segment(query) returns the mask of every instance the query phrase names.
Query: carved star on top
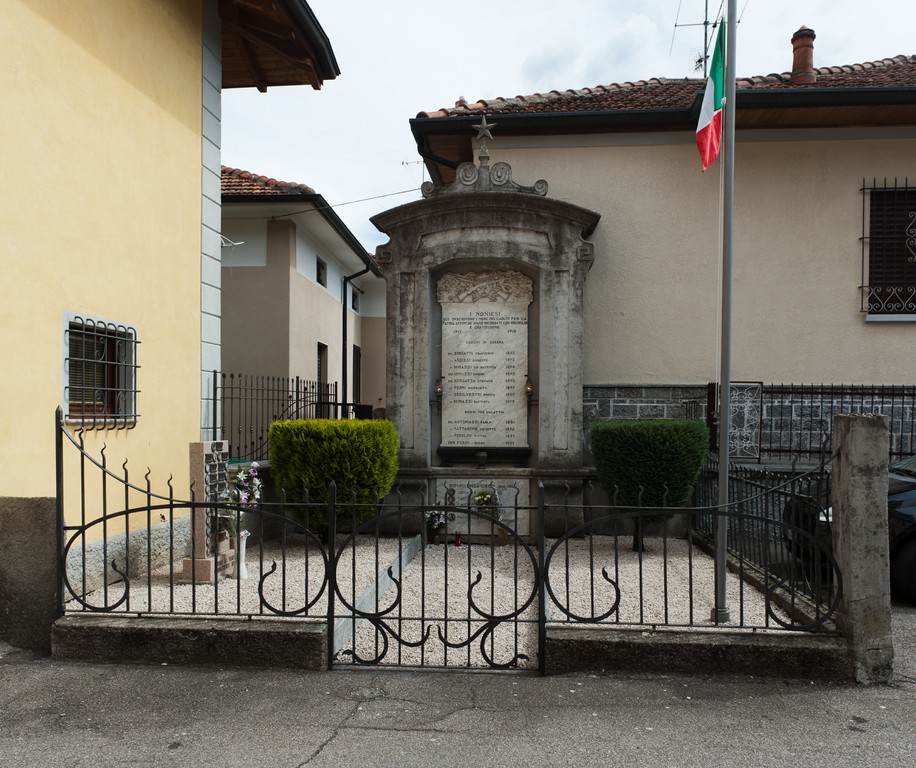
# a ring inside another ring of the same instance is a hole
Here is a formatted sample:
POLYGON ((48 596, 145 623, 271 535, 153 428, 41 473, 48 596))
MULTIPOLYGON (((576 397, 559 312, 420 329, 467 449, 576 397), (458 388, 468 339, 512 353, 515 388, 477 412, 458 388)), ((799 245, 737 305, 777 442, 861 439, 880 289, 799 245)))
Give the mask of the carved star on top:
POLYGON ((495 123, 487 123, 486 115, 483 115, 481 123, 471 126, 476 129, 478 132, 476 139, 488 139, 492 140, 493 138, 491 131, 496 125, 495 123))

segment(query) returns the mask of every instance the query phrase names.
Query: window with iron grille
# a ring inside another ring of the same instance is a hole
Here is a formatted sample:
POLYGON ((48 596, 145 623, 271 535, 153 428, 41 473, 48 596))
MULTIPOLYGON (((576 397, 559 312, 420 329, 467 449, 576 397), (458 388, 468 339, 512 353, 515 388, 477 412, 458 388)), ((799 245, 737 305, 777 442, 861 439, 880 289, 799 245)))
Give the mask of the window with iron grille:
POLYGON ((67 419, 88 427, 133 426, 137 417, 137 332, 132 326, 70 314, 65 320, 64 339, 64 401, 67 419))
POLYGON ((909 187, 906 179, 901 187, 895 180, 894 185, 873 183, 869 188, 863 184, 865 198, 863 206, 863 276, 862 311, 872 315, 916 315, 916 187, 909 187))

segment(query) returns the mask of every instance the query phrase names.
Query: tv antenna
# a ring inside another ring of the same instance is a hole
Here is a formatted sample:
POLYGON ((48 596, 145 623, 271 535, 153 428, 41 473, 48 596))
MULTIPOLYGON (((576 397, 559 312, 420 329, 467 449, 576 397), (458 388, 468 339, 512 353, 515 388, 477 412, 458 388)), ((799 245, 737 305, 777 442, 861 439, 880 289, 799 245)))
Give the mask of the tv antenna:
MULTIPOLYGON (((719 9, 716 13, 715 21, 709 21, 709 0, 703 0, 703 21, 692 24, 677 24, 681 16, 681 3, 685 0, 678 0, 677 9, 677 15, 674 19, 674 30, 671 34, 671 47, 668 52, 669 57, 674 49, 674 36, 677 32, 678 27, 703 27, 703 52, 697 54, 693 62, 693 72, 699 72, 702 66, 704 80, 709 74, 709 44, 712 39, 710 27, 714 33, 717 27, 725 21, 721 10, 725 4, 725 0, 719 0, 719 9)), ((735 24, 741 24, 741 18, 747 9, 747 4, 752 0, 745 0, 735 24)))
MULTIPOLYGON (((704 80, 708 75, 709 47, 712 37, 711 32, 715 32, 718 24, 722 23, 723 8, 725 0, 720 0, 718 10, 712 22, 709 17, 709 0, 704 0, 704 22, 690 23, 678 23, 682 0, 679 0, 679 4, 672 37, 670 53, 673 49, 674 37, 678 28, 683 27, 703 27, 704 39, 702 52, 697 53, 693 63, 694 71, 698 72, 702 69, 704 80)), ((741 15, 746 7, 749 0, 745 0, 741 15)))

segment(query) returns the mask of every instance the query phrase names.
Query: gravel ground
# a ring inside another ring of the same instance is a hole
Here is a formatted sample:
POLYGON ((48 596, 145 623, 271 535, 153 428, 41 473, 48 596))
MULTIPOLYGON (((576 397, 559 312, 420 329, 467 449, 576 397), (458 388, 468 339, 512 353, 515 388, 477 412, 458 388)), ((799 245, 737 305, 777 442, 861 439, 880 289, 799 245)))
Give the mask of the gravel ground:
MULTIPOLYGON (((348 603, 377 618, 340 625, 338 644, 344 661, 354 653, 361 659, 403 665, 483 667, 492 663, 523 667, 536 667, 537 595, 534 590, 535 558, 519 544, 492 546, 488 543, 432 544, 420 548, 409 563, 398 552, 411 540, 360 536, 346 545, 337 570, 338 587, 348 603), (393 582, 384 574, 394 562, 393 582)), ((567 540, 552 553, 548 566, 548 621, 568 621, 567 612, 578 618, 599 618, 602 623, 709 626, 714 600, 714 561, 697 548, 690 552, 686 540, 646 538, 642 557, 630 550, 629 539, 620 539, 618 551, 611 536, 567 540)), ((222 578, 217 585, 181 583, 175 576, 171 584, 167 570, 154 574, 150 581, 133 579, 128 598, 117 607, 117 612, 275 615, 261 606, 258 590, 262 572, 269 573, 275 560, 278 568, 263 583, 265 601, 279 611, 294 612, 320 596, 310 614, 323 619, 326 615, 326 596, 322 594, 324 561, 319 551, 303 537, 290 537, 283 552, 277 543, 247 548, 248 579, 222 578)), ((727 592, 734 625, 766 626, 764 597, 732 573, 727 576, 727 592)), ((122 584, 115 584, 108 589, 107 604, 112 605, 125 595, 122 584)), ((106 605, 106 594, 101 589, 86 596, 92 606, 106 605)), ((346 613, 338 598, 337 614, 346 613)), ((79 605, 71 601, 68 610, 79 610, 79 605)))
MULTIPOLYGON (((300 609, 320 595, 324 581, 324 560, 319 550, 303 536, 291 535, 287 540, 284 552, 279 543, 267 542, 262 549, 256 546, 248 546, 246 560, 248 578, 241 580, 233 578, 220 579, 215 587, 213 583, 191 584, 180 580, 181 562, 176 563, 176 572, 170 583, 168 568, 154 573, 152 579, 136 578, 131 582, 128 599, 117 608, 118 612, 137 613, 154 612, 212 614, 273 615, 271 611, 261 607, 258 590, 261 574, 269 572, 276 561, 277 569, 266 578, 263 585, 265 599, 273 608, 286 612, 300 609)), ((377 577, 376 562, 388 564, 398 556, 398 540, 363 536, 357 536, 354 546, 348 546, 342 554, 337 575, 339 586, 347 594, 355 589, 358 594, 370 587, 377 577)), ((125 593, 121 583, 109 587, 107 601, 109 606, 121 599, 125 593)), ((92 607, 106 605, 104 590, 97 590, 85 598, 92 607)), ((326 602, 322 598, 310 613, 326 619, 326 602)), ((80 610, 78 603, 72 601, 66 605, 68 610, 80 610)), ((345 541, 341 536, 338 540, 339 545, 345 541)))

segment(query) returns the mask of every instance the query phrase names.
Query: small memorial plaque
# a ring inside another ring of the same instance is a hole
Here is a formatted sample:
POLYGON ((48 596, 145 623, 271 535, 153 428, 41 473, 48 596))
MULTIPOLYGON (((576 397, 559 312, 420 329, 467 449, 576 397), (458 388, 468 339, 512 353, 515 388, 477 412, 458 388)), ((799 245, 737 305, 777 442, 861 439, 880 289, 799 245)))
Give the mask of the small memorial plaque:
MULTIPOLYGON (((529 490, 527 481, 520 482, 504 479, 480 478, 462 478, 450 479, 438 478, 436 486, 436 498, 441 502, 450 506, 475 508, 475 495, 482 490, 495 490, 499 500, 499 505, 492 513, 493 517, 515 530, 518 535, 525 537, 529 535, 530 527, 529 490)), ((479 517, 475 515, 456 514, 455 519, 448 522, 448 533, 459 532, 463 535, 490 535, 494 532, 486 517, 479 517)))
MULTIPOLYGON (((234 563, 235 552, 231 547, 235 543, 228 539, 221 542, 214 540, 214 517, 217 513, 215 509, 199 506, 192 509, 192 557, 183 558, 182 577, 188 581, 209 582, 226 572, 234 563)), ((190 448, 190 477, 197 502, 218 502, 228 490, 228 441, 211 441, 204 443, 191 443, 190 448)))

